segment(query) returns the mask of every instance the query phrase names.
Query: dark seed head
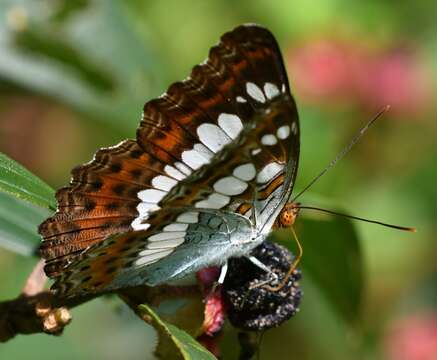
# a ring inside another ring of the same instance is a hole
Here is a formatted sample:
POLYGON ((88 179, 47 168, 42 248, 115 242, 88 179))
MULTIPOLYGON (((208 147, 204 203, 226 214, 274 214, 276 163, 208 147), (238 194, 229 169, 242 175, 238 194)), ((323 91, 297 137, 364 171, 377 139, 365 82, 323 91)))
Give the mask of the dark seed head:
MULTIPOLYGON (((297 313, 302 294, 298 281, 301 277, 300 271, 296 270, 281 290, 277 291, 272 291, 262 286, 256 287, 261 282, 268 282, 271 276, 251 263, 247 258, 234 258, 229 260, 229 266, 227 275, 224 285, 224 297, 228 307, 228 317, 233 326, 246 330, 259 331, 278 326, 297 313)), ((255 257, 277 274, 280 280, 285 276, 293 261, 293 257, 289 250, 277 244, 266 241, 251 252, 255 257)))

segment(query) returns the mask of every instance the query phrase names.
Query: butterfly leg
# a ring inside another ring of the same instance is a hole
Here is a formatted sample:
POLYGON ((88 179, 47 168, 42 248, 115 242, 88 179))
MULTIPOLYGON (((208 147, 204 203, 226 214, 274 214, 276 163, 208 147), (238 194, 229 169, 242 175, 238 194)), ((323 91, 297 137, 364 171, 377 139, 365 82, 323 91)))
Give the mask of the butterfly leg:
POLYGON ((265 281, 258 283, 257 284, 250 287, 250 289, 252 289, 263 286, 266 284, 270 283, 270 282, 278 279, 278 278, 277 274, 264 264, 255 257, 253 256, 249 256, 248 259, 256 266, 267 273, 268 273, 271 278, 265 281))
POLYGON ((207 299, 214 295, 215 291, 216 291, 218 286, 223 284, 226 277, 227 272, 228 268, 228 263, 226 262, 221 268, 220 274, 218 280, 213 283, 207 297, 205 298, 207 299))
POLYGON ((297 245, 298 249, 298 255, 296 256, 287 273, 282 280, 279 285, 273 287, 269 285, 266 285, 265 288, 270 291, 275 292, 280 291, 287 283, 290 277, 294 272, 299 264, 303 254, 303 250, 302 246, 299 241, 296 233, 293 227, 290 227, 291 230, 295 241, 297 245))
POLYGON ((226 262, 221 268, 221 270, 218 281, 216 282, 218 285, 222 285, 223 284, 227 273, 228 267, 228 263, 226 262))

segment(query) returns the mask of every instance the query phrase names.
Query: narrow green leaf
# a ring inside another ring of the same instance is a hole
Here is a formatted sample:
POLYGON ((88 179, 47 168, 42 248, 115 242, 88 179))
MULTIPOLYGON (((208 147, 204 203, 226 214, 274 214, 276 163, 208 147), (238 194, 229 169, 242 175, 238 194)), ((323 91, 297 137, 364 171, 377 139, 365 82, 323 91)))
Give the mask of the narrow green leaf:
POLYGON ((162 321, 154 311, 147 305, 144 304, 139 306, 139 310, 143 315, 147 315, 151 317, 151 323, 159 332, 164 334, 171 339, 177 349, 185 360, 212 360, 217 359, 212 354, 203 347, 184 331, 171 324, 162 321))
POLYGON ((38 225, 49 215, 50 211, 36 206, 30 203, 22 201, 8 194, 0 192, 0 247, 4 248, 24 256, 30 256, 35 254, 35 250, 40 241, 40 237, 37 232, 38 225))
POLYGON ((29 202, 41 207, 51 209, 55 209, 54 190, 40 179, 15 161, 11 159, 4 154, 0 152, 0 192, 8 193, 18 198, 29 202))

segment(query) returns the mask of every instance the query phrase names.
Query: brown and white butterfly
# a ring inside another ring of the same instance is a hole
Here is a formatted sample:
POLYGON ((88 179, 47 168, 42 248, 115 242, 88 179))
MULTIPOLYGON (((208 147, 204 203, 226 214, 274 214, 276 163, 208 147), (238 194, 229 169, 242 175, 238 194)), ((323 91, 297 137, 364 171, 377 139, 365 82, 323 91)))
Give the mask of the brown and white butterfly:
POLYGON ((54 289, 65 296, 106 291, 144 284, 152 286, 176 279, 210 265, 225 265, 229 257, 249 256, 252 249, 264 241, 289 198, 295 181, 299 155, 299 121, 295 103, 290 93, 285 69, 277 42, 269 30, 249 23, 223 35, 218 45, 212 47, 206 61, 194 67, 190 76, 186 80, 172 84, 162 96, 146 103, 136 140, 125 140, 116 146, 99 150, 91 162, 73 169, 71 183, 57 192, 58 209, 54 215, 41 224, 39 230, 44 239, 39 250, 46 261, 45 272, 55 280, 54 289))

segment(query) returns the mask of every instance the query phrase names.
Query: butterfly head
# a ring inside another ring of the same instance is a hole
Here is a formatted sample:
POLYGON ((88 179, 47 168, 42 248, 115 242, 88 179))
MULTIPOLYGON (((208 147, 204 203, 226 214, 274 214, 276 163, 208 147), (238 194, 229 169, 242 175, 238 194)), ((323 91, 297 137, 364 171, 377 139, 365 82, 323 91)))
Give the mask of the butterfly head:
POLYGON ((285 228, 287 228, 293 226, 299 212, 300 208, 299 206, 300 204, 301 203, 289 202, 285 204, 278 217, 277 221, 278 227, 285 228))

